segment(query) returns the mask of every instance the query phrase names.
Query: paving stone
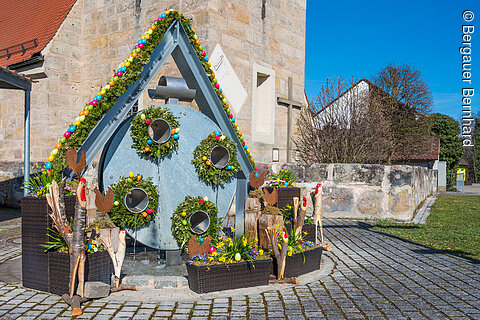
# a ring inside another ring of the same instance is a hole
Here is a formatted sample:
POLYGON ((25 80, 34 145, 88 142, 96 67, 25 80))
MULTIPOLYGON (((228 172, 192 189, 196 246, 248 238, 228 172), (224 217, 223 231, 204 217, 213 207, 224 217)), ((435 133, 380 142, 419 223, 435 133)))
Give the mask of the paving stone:
MULTIPOLYGON (((325 235, 333 250, 325 254, 336 264, 333 272, 318 280, 304 282, 299 286, 288 285, 259 294, 256 288, 244 289, 244 294, 230 297, 222 293, 213 293, 198 299, 176 295, 159 303, 145 303, 147 295, 137 299, 126 295, 126 301, 121 303, 110 301, 106 298, 85 305, 83 319, 114 319, 185 319, 192 315, 191 319, 210 318, 216 320, 227 319, 267 319, 297 319, 345 319, 365 318, 372 319, 408 319, 480 318, 480 272, 477 266, 468 261, 439 253, 429 254, 427 248, 376 232, 355 221, 325 219, 325 235)), ((21 316, 52 320, 71 318, 69 308, 59 297, 0 283, 0 319, 15 319, 21 316)))

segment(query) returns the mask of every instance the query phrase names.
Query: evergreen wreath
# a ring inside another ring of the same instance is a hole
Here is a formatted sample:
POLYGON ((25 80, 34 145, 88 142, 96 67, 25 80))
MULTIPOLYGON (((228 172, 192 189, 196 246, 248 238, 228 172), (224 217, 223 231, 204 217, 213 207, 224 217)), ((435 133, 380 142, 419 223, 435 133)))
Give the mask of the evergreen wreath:
POLYGON ((115 200, 111 211, 109 215, 111 220, 118 226, 122 228, 127 227, 131 229, 140 228, 148 224, 155 216, 158 204, 158 196, 157 187, 151 182, 152 178, 143 179, 140 174, 134 175, 133 172, 129 172, 129 177, 120 177, 119 181, 111 186, 114 194, 115 200), (137 214, 128 211, 123 201, 124 197, 131 189, 136 187, 137 188, 141 188, 147 193, 149 202, 146 211, 137 214))
POLYGON ((151 106, 151 107, 139 113, 132 119, 130 133, 133 140, 132 147, 136 149, 139 155, 145 158, 158 158, 163 156, 169 154, 178 147, 179 131, 180 131, 179 124, 176 119, 178 119, 167 108, 151 106), (160 118, 164 120, 170 125, 171 133, 170 139, 161 144, 153 141, 149 134, 150 123, 157 118, 160 118))
POLYGON ((183 249, 188 252, 188 242, 194 233, 191 231, 190 218, 196 211, 203 211, 208 214, 210 221, 209 227, 205 233, 201 235, 196 235, 198 241, 201 238, 205 238, 209 235, 216 240, 216 236, 221 229, 221 227, 217 219, 218 209, 212 202, 208 200, 208 197, 193 197, 188 195, 183 202, 178 205, 171 218, 172 220, 172 233, 183 249))
POLYGON ((240 167, 236 155, 236 146, 227 136, 222 134, 218 131, 211 133, 208 137, 203 140, 193 153, 194 158, 192 162, 195 166, 199 177, 207 184, 212 185, 224 184, 236 174, 240 167), (224 146, 229 151, 230 157, 228 164, 224 169, 218 169, 211 163, 210 154, 212 150, 216 146, 224 146))

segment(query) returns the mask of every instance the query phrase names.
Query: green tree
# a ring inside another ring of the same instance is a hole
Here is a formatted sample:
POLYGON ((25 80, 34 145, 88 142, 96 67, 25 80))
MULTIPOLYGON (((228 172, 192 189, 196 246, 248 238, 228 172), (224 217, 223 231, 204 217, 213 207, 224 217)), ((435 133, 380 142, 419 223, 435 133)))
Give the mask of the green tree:
POLYGON ((474 144, 473 155, 474 174, 475 180, 480 180, 480 112, 475 119, 475 122, 473 140, 474 144))
POLYGON ((447 174, 452 174, 459 161, 464 154, 464 150, 462 144, 462 140, 459 135, 460 131, 459 123, 449 116, 437 113, 431 115, 432 125, 432 132, 440 137, 440 161, 446 161, 447 165, 447 174))

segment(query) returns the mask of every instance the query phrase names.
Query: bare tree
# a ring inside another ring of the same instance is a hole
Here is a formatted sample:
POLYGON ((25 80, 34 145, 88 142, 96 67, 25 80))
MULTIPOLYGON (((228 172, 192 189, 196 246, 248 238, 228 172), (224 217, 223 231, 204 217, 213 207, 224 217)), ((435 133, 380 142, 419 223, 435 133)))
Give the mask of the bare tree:
POLYGON ((390 64, 378 72, 372 79, 374 86, 371 86, 370 97, 370 105, 382 111, 386 124, 389 129, 390 139, 385 141, 384 150, 387 155, 386 162, 389 163, 393 160, 417 153, 425 149, 425 142, 430 134, 431 123, 429 117, 433 102, 432 96, 427 84, 424 82, 420 72, 408 65, 396 65, 390 64))
POLYGON ((368 83, 364 81, 357 82, 352 80, 348 81, 338 78, 327 80, 326 84, 322 86, 317 95, 310 103, 308 108, 304 108, 297 121, 298 134, 294 142, 295 147, 303 161, 310 163, 316 162, 333 163, 366 163, 379 162, 383 157, 383 146, 388 134, 388 128, 382 112, 377 104, 370 104, 368 83))

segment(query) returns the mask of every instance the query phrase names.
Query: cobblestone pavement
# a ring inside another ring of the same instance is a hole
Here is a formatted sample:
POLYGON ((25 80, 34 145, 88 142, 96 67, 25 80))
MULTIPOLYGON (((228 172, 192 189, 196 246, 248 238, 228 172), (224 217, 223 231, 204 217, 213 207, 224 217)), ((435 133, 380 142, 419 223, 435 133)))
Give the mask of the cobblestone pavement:
MULTIPOLYGON (((459 319, 480 319, 480 264, 377 232, 370 229, 368 224, 354 221, 327 220, 326 234, 333 250, 326 255, 336 263, 331 272, 318 280, 296 286, 288 286, 260 293, 253 289, 245 295, 236 295, 226 292, 213 299, 204 298, 190 302, 177 297, 177 301, 166 299, 158 303, 147 303, 140 299, 132 299, 125 302, 103 299, 84 304, 84 314, 77 319, 265 319, 459 319)), ((70 311, 58 296, 41 293, 16 286, 0 283, 0 319, 70 319, 70 311)))
POLYGON ((8 260, 21 256, 21 237, 20 239, 21 233, 20 218, 15 218, 15 215, 8 212, 7 215, 15 219, 4 220, 6 221, 0 221, 0 246, 2 250, 0 257, 0 264, 8 260))

